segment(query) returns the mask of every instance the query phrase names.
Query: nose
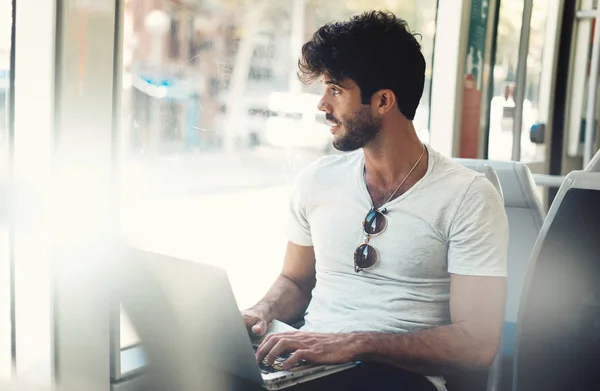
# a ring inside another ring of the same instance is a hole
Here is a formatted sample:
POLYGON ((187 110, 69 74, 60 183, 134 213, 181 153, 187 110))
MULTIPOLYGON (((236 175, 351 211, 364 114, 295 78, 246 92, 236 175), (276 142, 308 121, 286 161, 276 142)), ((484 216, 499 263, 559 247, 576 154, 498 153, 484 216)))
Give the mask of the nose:
POLYGON ((317 109, 326 113, 330 113, 332 112, 331 105, 326 101, 326 97, 324 95, 319 101, 317 105, 317 109))

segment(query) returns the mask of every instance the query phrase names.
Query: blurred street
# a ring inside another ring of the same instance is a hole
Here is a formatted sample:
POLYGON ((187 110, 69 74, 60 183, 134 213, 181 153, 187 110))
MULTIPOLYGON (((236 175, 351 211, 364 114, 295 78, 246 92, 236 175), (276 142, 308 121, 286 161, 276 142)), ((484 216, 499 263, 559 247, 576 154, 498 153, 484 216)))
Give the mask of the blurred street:
POLYGON ((250 150, 228 154, 221 152, 208 152, 200 154, 184 154, 160 156, 153 158, 143 157, 130 158, 123 161, 121 188, 124 198, 154 198, 237 192, 259 187, 261 188, 280 185, 289 184, 300 169, 324 154, 311 149, 261 147, 250 150))

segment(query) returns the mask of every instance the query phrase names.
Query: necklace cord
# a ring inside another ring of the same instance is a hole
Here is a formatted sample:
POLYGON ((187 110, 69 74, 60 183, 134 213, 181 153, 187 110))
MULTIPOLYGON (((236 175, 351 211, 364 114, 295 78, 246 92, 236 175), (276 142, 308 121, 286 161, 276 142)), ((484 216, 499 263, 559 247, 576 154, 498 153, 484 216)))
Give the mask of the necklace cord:
MULTIPOLYGON (((425 150, 425 146, 426 145, 422 144, 423 149, 418 159, 409 172, 398 186, 394 191, 389 197, 386 202, 382 204, 382 206, 387 204, 398 191, 405 182, 417 167, 421 160, 424 155, 425 150)), ((366 185, 366 166, 364 170, 363 169, 363 174, 366 185)), ((375 209, 374 206, 373 209, 375 209)))

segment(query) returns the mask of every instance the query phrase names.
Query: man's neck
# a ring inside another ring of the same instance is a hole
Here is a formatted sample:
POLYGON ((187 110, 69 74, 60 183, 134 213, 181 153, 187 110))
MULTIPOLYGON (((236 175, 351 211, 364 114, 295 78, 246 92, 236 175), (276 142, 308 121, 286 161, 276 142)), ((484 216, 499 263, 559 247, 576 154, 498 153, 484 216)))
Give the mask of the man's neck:
MULTIPOLYGON (((392 188, 399 185, 414 167, 424 150, 424 146, 417 136, 411 122, 408 122, 405 129, 382 129, 378 138, 368 145, 363 148, 365 159, 365 167, 369 182, 384 188, 392 188)), ((413 173, 411 182, 416 178, 417 180, 425 174, 417 168, 413 173)), ((423 166, 423 160, 426 160, 424 155, 418 166, 423 166)), ((427 154, 426 150, 423 155, 427 154)))

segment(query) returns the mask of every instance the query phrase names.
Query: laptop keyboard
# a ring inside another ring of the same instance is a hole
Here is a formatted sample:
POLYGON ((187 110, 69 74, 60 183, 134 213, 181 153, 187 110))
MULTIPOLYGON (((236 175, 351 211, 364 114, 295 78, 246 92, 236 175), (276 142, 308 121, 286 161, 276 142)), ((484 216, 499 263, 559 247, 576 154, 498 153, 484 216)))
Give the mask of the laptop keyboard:
MULTIPOLYGON (((283 370, 283 364, 291 355, 291 353, 287 353, 281 355, 277 357, 272 365, 266 365, 266 359, 261 363, 258 364, 263 374, 268 374, 277 372, 283 370)), ((295 365, 290 369, 293 369, 304 366, 310 364, 304 360, 302 360, 295 365)), ((253 346, 255 352, 257 350, 257 346, 253 346)))

